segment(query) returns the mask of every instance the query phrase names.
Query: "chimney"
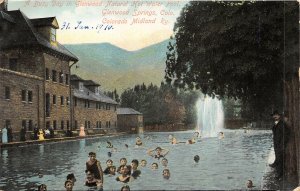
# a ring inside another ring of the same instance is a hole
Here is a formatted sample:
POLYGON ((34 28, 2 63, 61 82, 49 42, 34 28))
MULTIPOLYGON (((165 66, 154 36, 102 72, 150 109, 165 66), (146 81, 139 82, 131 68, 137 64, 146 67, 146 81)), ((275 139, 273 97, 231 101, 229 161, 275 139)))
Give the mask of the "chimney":
POLYGON ((7 0, 0 0, 0 11, 7 11, 7 0))

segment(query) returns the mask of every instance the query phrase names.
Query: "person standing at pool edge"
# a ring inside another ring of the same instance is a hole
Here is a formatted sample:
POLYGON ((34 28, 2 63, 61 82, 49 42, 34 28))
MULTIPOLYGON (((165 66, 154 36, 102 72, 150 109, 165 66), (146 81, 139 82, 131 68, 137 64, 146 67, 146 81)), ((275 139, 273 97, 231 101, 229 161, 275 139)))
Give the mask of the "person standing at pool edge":
POLYGON ((86 170, 89 171, 94 174, 94 176, 97 182, 97 187, 103 187, 103 173, 100 163, 96 158, 96 153, 92 152, 90 152, 89 155, 90 159, 86 162, 86 170))
POLYGON ((273 136, 273 143, 275 155, 275 160, 271 165, 270 163, 270 167, 275 168, 277 172, 277 178, 282 178, 283 174, 284 162, 284 151, 289 139, 289 130, 286 126, 285 122, 282 120, 281 116, 278 111, 274 111, 271 115, 274 120, 274 124, 272 128, 273 136))

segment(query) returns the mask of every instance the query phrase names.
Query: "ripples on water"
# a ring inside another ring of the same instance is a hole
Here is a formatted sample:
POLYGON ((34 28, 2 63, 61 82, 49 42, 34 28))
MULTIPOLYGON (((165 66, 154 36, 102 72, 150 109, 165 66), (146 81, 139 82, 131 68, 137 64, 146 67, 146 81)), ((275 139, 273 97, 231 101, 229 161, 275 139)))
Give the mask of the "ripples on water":
MULTIPOLYGON (((93 151, 97 152, 97 157, 101 162, 103 170, 106 166, 106 160, 109 159, 107 152, 112 150, 106 148, 106 141, 110 140, 118 152, 113 152, 111 157, 115 166, 119 166, 119 159, 123 157, 127 157, 128 165, 134 158, 139 160, 147 159, 147 167, 139 167, 142 173, 140 177, 129 184, 132 190, 155 190, 159 189, 172 190, 210 190, 214 189, 218 190, 245 189, 246 180, 252 179, 256 187, 255 189, 259 189, 267 163, 267 158, 271 148, 272 144, 270 131, 249 131, 245 133, 241 130, 225 132, 225 137, 222 141, 216 138, 210 138, 202 139, 194 145, 186 145, 182 143, 175 145, 168 144, 168 135, 171 133, 147 133, 141 136, 143 141, 143 148, 134 148, 136 135, 126 135, 118 137, 104 137, 89 139, 39 145, 33 145, 24 147, 4 149, 1 151, 0 164, 1 168, 0 175, 0 189, 7 190, 26 190, 42 183, 46 184, 49 190, 64 190, 64 183, 68 173, 74 173, 77 180, 73 190, 89 190, 84 186, 85 174, 85 163, 88 159, 88 152, 93 151), (152 162, 158 162, 146 154, 146 150, 158 146, 171 150, 166 157, 169 162, 168 167, 171 173, 171 177, 168 181, 162 178, 162 172, 163 168, 160 163, 157 172, 150 169, 152 162), (200 156, 200 160, 198 164, 194 164, 193 157, 196 154, 200 156), (45 175, 40 179, 36 173, 41 172, 45 175), (126 144, 130 145, 128 149, 124 146, 126 144), (151 139, 145 139, 148 135, 151 139)), ((116 176, 112 177, 104 176, 104 190, 120 190, 122 183, 115 181, 116 176)), ((193 132, 175 132, 173 134, 179 142, 184 142, 193 136, 193 132)))

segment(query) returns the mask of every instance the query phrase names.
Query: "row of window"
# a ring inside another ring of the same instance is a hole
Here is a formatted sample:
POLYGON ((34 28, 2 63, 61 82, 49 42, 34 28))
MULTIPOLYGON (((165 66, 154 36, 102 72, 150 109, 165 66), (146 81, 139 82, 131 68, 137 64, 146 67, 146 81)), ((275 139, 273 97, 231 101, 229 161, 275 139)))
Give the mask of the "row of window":
MULTIPOLYGON (((104 110, 109 110, 111 109, 111 105, 109 104, 107 104, 96 102, 96 106, 95 104, 97 110, 103 109, 104 110)), ((91 105, 89 100, 84 100, 84 107, 87 108, 91 108, 91 105)), ((77 106, 77 98, 74 98, 74 106, 77 106)), ((117 109, 116 104, 114 107, 114 111, 118 110, 117 109)))
MULTIPOLYGON (((46 121, 46 128, 50 128, 51 127, 55 130, 57 130, 59 128, 62 130, 64 130, 66 126, 66 129, 68 129, 70 128, 70 124, 69 120, 63 121, 65 120, 60 121, 60 124, 58 124, 57 120, 53 120, 52 123, 52 127, 50 121, 46 121), (59 125, 61 126, 58 126, 59 125)), ((32 131, 33 129, 33 120, 28 120, 24 119, 23 121, 22 119, 21 126, 23 127, 27 130, 32 131)), ((91 128, 91 122, 89 121, 85 121, 85 128, 91 128)), ((97 121, 96 124, 96 128, 102 128, 102 123, 101 121, 97 121)), ((5 127, 9 127, 11 124, 11 120, 5 120, 5 127)), ((106 128, 110 128, 111 127, 111 123, 110 121, 106 121, 106 128)), ((74 125, 75 129, 78 129, 78 121, 76 120, 74 125)), ((117 122, 115 120, 114 124, 116 128, 117 125, 117 122)))
POLYGON ((21 123, 22 127, 23 127, 27 130, 32 131, 33 129, 33 121, 31 120, 22 120, 22 125, 21 123))
MULTIPOLYGON (((86 129, 91 128, 91 122, 89 121, 85 121, 85 125, 84 126, 86 129)), ((102 128, 102 122, 101 121, 97 121, 96 124, 96 128, 102 128)), ((110 128, 111 126, 111 122, 110 121, 106 121, 106 125, 105 126, 106 128, 110 128)), ((77 121, 75 121, 75 128, 77 128, 77 121)), ((115 122, 115 128, 117 126, 117 122, 115 122)))
MULTIPOLYGON (((21 100, 22 102, 26 102, 26 101, 31 103, 33 100, 33 92, 30 90, 21 90, 21 100)), ((8 100, 11 98, 11 94, 10 87, 6 87, 8 86, 4 87, 4 98, 8 100)))
MULTIPOLYGON (((56 95, 52 95, 52 104, 55 105, 57 104, 57 96, 56 95)), ((64 101, 64 96, 60 96, 60 105, 64 105, 65 101, 64 103, 65 99, 64 101)), ((66 105, 69 105, 70 101, 69 102, 69 97, 66 97, 66 105)))
POLYGON ((57 77, 57 72, 56 70, 52 70, 52 74, 50 78, 50 70, 47 68, 46 67, 45 76, 46 80, 48 80, 52 79, 53 82, 58 82, 63 84, 66 83, 64 84, 69 85, 69 74, 65 74, 61 71, 60 73, 59 71, 58 78, 57 77))
POLYGON ((32 102, 33 98, 33 94, 32 91, 28 90, 22 90, 21 92, 21 96, 22 102, 27 102, 25 101, 32 102))
MULTIPOLYGON (((60 121, 60 125, 57 121, 58 120, 53 120, 52 123, 52 127, 55 131, 56 130, 59 128, 62 130, 64 130, 66 126, 66 129, 69 129, 70 128, 70 124, 69 120, 63 121, 65 120, 60 121)), ((46 121, 46 128, 50 128, 51 124, 51 123, 50 121, 46 121)))

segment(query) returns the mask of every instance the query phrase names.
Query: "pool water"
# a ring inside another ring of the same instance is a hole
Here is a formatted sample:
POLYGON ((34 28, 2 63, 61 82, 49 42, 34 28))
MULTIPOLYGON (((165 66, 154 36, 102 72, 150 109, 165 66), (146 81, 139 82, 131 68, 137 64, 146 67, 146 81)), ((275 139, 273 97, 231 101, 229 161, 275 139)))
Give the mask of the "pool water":
MULTIPOLYGON (((102 137, 78 140, 59 143, 52 143, 41 145, 34 145, 15 148, 2 149, 0 159, 0 189, 5 190, 27 190, 43 183, 47 185, 48 190, 64 190, 64 184, 67 174, 74 173, 77 180, 73 190, 90 190, 84 185, 85 177, 85 163, 88 159, 88 154, 91 150, 97 153, 97 157, 101 162, 104 171, 107 159, 112 159, 115 166, 119 167, 119 160, 123 157, 127 158, 128 164, 134 159, 142 160, 147 159, 147 167, 138 167, 141 171, 141 176, 128 184, 132 190, 221 190, 246 189, 246 181, 250 179, 254 182, 255 189, 260 189, 267 165, 270 151, 272 147, 272 136, 271 131, 259 130, 248 130, 246 134, 243 130, 235 130, 233 131, 225 131, 225 138, 220 140, 217 137, 201 139, 197 143, 187 146, 184 142, 193 136, 193 132, 176 132, 172 133, 180 143, 176 145, 170 145, 169 140, 170 132, 166 133, 146 133, 141 136, 143 143, 143 147, 135 148, 135 141, 136 135, 127 135, 112 137, 102 137), (159 161, 146 154, 147 149, 156 147, 158 146, 171 150, 166 157, 169 161, 168 166, 172 177, 168 180, 162 178, 163 167, 159 161), (110 158, 107 153, 112 150, 106 147, 106 141, 112 142, 117 151, 112 153, 110 158), (151 164, 154 162, 159 162, 159 168, 155 171, 151 170, 151 164), (194 163, 193 159, 194 155, 200 155, 200 160, 198 164, 194 163), (43 172, 43 178, 38 178, 38 172, 43 172), (128 148, 124 147, 126 143, 130 146, 128 148)), ((123 184, 115 180, 116 176, 110 177, 104 174, 104 190, 120 190, 123 184)))

